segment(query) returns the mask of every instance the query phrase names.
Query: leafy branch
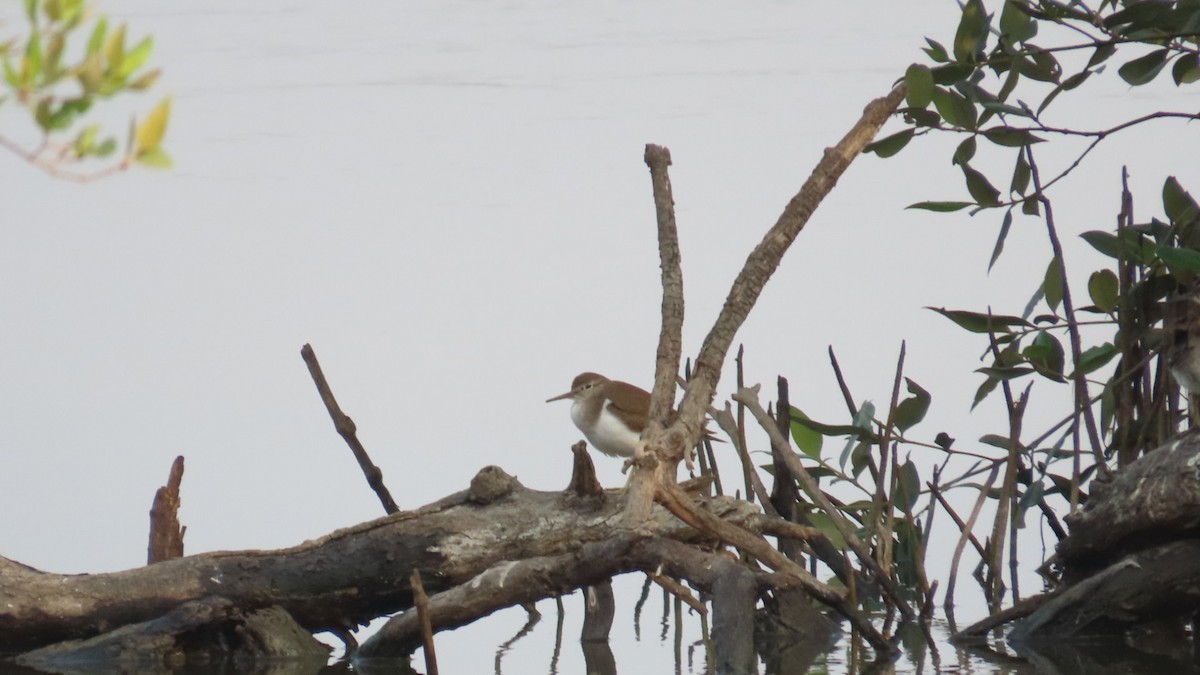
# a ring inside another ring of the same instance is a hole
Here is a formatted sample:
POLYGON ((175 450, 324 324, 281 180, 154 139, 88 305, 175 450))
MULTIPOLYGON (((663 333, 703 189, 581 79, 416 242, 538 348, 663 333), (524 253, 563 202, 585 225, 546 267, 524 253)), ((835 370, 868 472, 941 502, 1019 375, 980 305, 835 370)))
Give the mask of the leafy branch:
POLYGON ((0 43, 0 64, 7 93, 0 95, 0 104, 15 103, 27 111, 41 138, 30 147, 7 135, 0 134, 0 146, 54 177, 83 182, 95 180, 124 170, 135 163, 158 168, 170 167, 171 161, 163 146, 170 110, 170 98, 164 98, 139 120, 132 118, 123 150, 118 158, 118 139, 104 133, 99 124, 85 122, 97 101, 152 88, 161 71, 145 69, 154 45, 149 35, 128 48, 125 24, 110 29, 106 16, 90 21, 84 0, 24 0, 28 30, 26 35, 0 43), (81 51, 75 46, 87 23, 91 24, 86 43, 76 62, 67 61, 67 55, 81 51), (91 160, 107 164, 100 168, 76 168, 91 160))

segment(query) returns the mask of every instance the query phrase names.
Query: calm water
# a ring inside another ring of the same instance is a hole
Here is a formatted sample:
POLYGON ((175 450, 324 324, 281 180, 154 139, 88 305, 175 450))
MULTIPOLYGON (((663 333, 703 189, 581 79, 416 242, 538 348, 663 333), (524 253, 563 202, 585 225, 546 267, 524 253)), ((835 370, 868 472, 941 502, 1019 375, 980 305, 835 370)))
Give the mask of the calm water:
MULTIPOLYGON (((6 364, 9 445, 24 448, 23 472, 0 476, 0 512, 15 512, 36 496, 62 492, 80 500, 46 505, 37 518, 0 523, 5 555, 55 571, 102 571, 140 564, 145 506, 176 451, 189 453, 183 500, 189 551, 286 546, 380 514, 320 409, 295 352, 310 340, 404 509, 462 489, 477 468, 496 462, 534 488, 565 486, 574 434, 564 411, 541 404, 584 368, 632 376, 649 364, 658 325, 657 264, 642 144, 671 146, 689 295, 689 349, 719 305, 732 273, 822 152, 919 54, 923 35, 952 36, 957 7, 951 0, 862 0, 840 3, 674 1, 552 2, 237 0, 97 0, 136 34, 153 33, 175 107, 167 144, 177 166, 170 174, 138 174, 83 188, 55 183, 11 162, 0 165, 5 184, 23 186, 13 222, 38 223, 11 233, 0 267, 4 287, 34 290, 4 296, 0 314, 18 317, 0 339, 20 363, 6 364)), ((836 343, 854 385, 886 397, 898 339, 945 326, 919 307, 974 300, 992 240, 903 210, 917 182, 949 166, 940 154, 921 170, 864 163, 843 180, 743 332, 759 382, 783 372, 826 373, 825 346, 836 343), (881 331, 868 337, 847 311, 868 301, 881 331), (880 281, 902 250, 912 287, 880 281), (938 246, 914 246, 918 226, 938 235, 938 246)), ((569 597, 559 649, 554 602, 541 602, 542 621, 517 641, 526 615, 511 609, 437 639, 443 672, 581 673, 579 595, 569 597)), ((688 616, 678 637, 653 594, 636 632, 631 619, 641 580, 620 580, 612 647, 621 672, 703 673, 698 621, 688 616)), ((939 407, 947 387, 970 399, 976 345, 948 346, 939 332, 930 351, 910 340, 909 368, 936 395, 928 426, 977 439, 981 412, 968 419, 965 405, 939 407), (955 358, 953 382, 934 387, 955 358)), ((939 659, 908 654, 894 666, 897 673, 1022 672, 942 643, 939 659)), ((834 421, 841 404, 831 382, 814 378, 795 394, 815 417, 834 421)), ((851 659, 844 641, 815 663, 812 672, 845 674, 851 659)), ((954 533, 939 533, 929 547, 931 576, 943 576, 954 533)), ((964 623, 982 614, 966 579, 958 591, 964 623)), ((1024 532, 1027 561, 1042 559, 1040 532, 1024 532)), ((606 485, 622 481, 614 466, 598 467, 606 485)))

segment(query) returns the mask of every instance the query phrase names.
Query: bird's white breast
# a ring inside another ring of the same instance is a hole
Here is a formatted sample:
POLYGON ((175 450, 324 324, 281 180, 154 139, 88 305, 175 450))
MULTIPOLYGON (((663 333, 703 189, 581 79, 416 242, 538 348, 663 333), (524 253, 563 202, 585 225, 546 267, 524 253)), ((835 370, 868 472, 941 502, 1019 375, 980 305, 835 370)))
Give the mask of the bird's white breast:
POLYGON ((572 420, 594 447, 608 456, 631 457, 635 454, 640 435, 628 428, 620 419, 604 408, 594 423, 585 418, 585 406, 573 401, 571 412, 572 420))

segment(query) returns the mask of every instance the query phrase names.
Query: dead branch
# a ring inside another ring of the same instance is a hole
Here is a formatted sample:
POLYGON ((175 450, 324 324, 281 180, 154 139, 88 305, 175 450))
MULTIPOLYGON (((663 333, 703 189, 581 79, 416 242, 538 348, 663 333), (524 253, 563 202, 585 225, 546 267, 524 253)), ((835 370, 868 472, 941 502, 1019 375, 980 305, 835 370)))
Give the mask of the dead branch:
POLYGON ((356 426, 352 419, 341 410, 324 375, 313 349, 308 343, 302 347, 301 353, 316 387, 337 431, 343 438, 352 451, 371 488, 377 495, 387 514, 397 513, 399 509, 383 482, 381 470, 373 463, 356 434, 356 426))
POLYGON ((429 599, 423 587, 419 570, 414 569, 410 578, 410 583, 414 596, 414 604, 419 624, 427 675, 438 675, 436 652, 433 636, 432 622, 429 613, 429 599))
POLYGON ((887 95, 871 102, 849 132, 834 147, 826 149, 824 155, 797 194, 790 200, 780 217, 752 252, 734 282, 719 316, 705 339, 695 363, 695 371, 679 408, 680 413, 677 423, 689 430, 688 440, 698 438, 705 412, 711 404, 724 362, 735 335, 759 297, 765 284, 781 262, 783 256, 816 209, 839 179, 896 109, 905 94, 904 86, 898 86, 887 95))
POLYGON ((183 540, 187 528, 180 526, 178 518, 178 509, 180 505, 180 488, 184 467, 184 456, 177 456, 172 465, 166 485, 156 491, 150 514, 150 529, 147 564, 182 557, 184 550, 183 540))

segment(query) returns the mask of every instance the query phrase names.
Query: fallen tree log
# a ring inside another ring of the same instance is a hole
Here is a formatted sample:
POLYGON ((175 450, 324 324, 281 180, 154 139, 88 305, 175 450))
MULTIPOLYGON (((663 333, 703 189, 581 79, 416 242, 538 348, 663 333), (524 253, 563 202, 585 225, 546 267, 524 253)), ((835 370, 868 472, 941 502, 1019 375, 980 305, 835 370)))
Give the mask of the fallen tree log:
POLYGON ((1080 510, 1064 519, 1071 531, 1044 566, 1058 581, 1048 594, 1027 599, 1020 610, 984 620, 962 631, 958 637, 969 638, 1011 621, 1014 625, 1007 638, 1021 654, 1033 660, 1057 661, 1054 655, 1066 640, 1088 645, 1099 639, 1137 649, 1140 641, 1160 641, 1163 634, 1182 634, 1200 610, 1200 505, 1200 434, 1190 431, 1166 443, 1122 469, 1108 481, 1095 483, 1089 498, 1080 510))
MULTIPOLYGON (((550 596, 626 572, 670 564, 660 557, 681 552, 663 543, 668 541, 700 553, 713 543, 660 507, 655 507, 653 521, 633 532, 619 527, 622 503, 608 494, 584 498, 572 493, 531 491, 497 467, 486 467, 473 479, 471 488, 416 510, 399 513, 341 530, 292 548, 270 551, 213 552, 190 556, 130 570, 104 574, 63 575, 43 572, 0 557, 0 655, 12 655, 65 640, 88 638, 121 626, 153 620, 184 604, 210 597, 222 597, 244 610, 279 606, 308 631, 343 631, 375 618, 413 607, 409 576, 417 568, 432 597, 435 628, 458 625, 487 614, 476 607, 473 614, 438 613, 451 602, 439 595, 457 586, 467 595, 473 584, 506 585, 506 597, 495 596, 493 609, 550 596), (523 569, 536 570, 547 561, 558 561, 555 584, 533 574, 523 586, 510 572, 523 569), (595 555, 601 549, 613 555, 595 555)), ((759 511, 745 502, 730 498, 702 499, 701 508, 715 516, 749 525, 759 511)), ((680 571, 698 574, 697 569, 674 566, 680 571)))

